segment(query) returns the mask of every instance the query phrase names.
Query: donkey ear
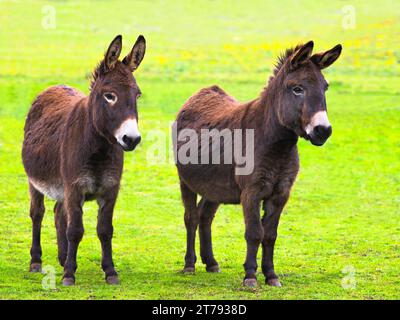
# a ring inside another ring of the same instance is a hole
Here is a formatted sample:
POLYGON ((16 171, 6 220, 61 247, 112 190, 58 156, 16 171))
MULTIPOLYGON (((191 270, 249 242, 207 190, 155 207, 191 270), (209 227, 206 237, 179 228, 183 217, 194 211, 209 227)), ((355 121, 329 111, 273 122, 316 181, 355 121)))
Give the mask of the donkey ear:
POLYGON ((314 42, 313 41, 309 41, 298 49, 294 53, 290 61, 291 66, 294 70, 296 68, 309 59, 311 55, 314 46, 314 42))
POLYGON ((138 68, 144 56, 146 49, 146 43, 145 39, 141 34, 137 39, 130 53, 123 59, 123 63, 129 67, 131 71, 132 72, 138 68))
POLYGON ((104 59, 106 70, 107 72, 113 69, 120 55, 122 48, 122 36, 118 35, 111 43, 105 55, 105 59, 104 59))
POLYGON ((320 69, 323 69, 328 67, 332 64, 338 59, 340 55, 342 50, 342 46, 339 44, 332 48, 332 49, 325 52, 318 53, 314 54, 311 58, 311 61, 317 65, 320 69))

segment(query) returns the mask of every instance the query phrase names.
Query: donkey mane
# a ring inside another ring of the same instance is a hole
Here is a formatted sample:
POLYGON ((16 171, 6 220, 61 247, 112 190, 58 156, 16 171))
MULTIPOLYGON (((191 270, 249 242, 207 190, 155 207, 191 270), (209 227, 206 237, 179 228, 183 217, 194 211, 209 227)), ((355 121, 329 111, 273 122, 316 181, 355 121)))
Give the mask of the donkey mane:
POLYGON ((279 55, 273 71, 273 75, 269 78, 269 82, 271 82, 277 76, 279 72, 282 68, 286 62, 292 55, 295 52, 300 48, 304 45, 303 44, 299 44, 295 47, 293 47, 285 50, 285 52, 279 55))
POLYGON ((274 69, 271 76, 270 76, 267 84, 261 92, 260 97, 260 101, 261 105, 271 105, 274 98, 277 92, 273 89, 274 85, 273 80, 277 79, 279 73, 293 54, 296 51, 304 45, 299 43, 297 46, 290 48, 286 49, 284 53, 280 54, 277 59, 277 61, 274 66, 274 69))
POLYGON ((92 73, 90 84, 90 90, 92 90, 97 79, 102 76, 105 75, 106 71, 105 63, 104 59, 102 60, 101 60, 95 68, 92 73))
MULTIPOLYGON (((103 60, 99 62, 92 73, 90 84, 90 90, 92 91, 97 80, 99 78, 103 76, 107 73, 104 58, 103 60)), ((124 62, 118 62, 115 68, 114 67, 114 71, 124 77, 126 76, 126 75, 129 71, 122 68, 121 67, 123 63, 124 62), (117 65, 119 64, 120 66, 117 65)), ((120 83, 125 83, 128 85, 132 84, 131 83, 131 78, 127 81, 124 80, 126 79, 119 80, 120 83)), ((133 81, 135 82, 134 78, 133 81)))

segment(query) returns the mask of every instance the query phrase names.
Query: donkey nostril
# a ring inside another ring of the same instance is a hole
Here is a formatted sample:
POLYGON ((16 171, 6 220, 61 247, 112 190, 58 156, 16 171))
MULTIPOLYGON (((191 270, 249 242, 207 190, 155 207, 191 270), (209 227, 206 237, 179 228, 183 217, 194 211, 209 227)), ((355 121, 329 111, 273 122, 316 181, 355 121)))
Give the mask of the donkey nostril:
POLYGON ((324 129, 324 127, 322 126, 317 126, 314 128, 315 132, 319 135, 323 135, 324 129))
POLYGON ((319 137, 323 139, 325 139, 329 138, 332 133, 332 127, 330 126, 325 126, 319 125, 314 128, 314 130, 315 134, 319 137))
POLYGON ((132 140, 126 135, 125 134, 122 138, 122 140, 126 145, 130 145, 128 144, 132 143, 132 140))

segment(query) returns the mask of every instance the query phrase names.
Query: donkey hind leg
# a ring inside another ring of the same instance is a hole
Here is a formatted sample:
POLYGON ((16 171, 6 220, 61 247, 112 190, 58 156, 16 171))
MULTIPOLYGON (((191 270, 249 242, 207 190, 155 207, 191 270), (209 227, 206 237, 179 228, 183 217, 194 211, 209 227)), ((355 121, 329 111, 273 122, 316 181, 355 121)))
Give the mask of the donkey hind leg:
POLYGON ((30 204, 30 215, 32 222, 32 244, 30 252, 31 257, 30 268, 30 272, 41 272, 42 260, 41 261, 42 252, 40 240, 41 234, 41 226, 45 210, 44 203, 44 196, 39 191, 34 188, 32 184, 29 184, 30 196, 31 199, 30 204))
POLYGON ((197 227, 199 223, 199 216, 197 206, 196 204, 197 200, 197 194, 193 192, 181 181, 181 195, 185 211, 184 216, 184 220, 187 232, 187 246, 185 258, 185 265, 183 271, 185 273, 193 273, 195 270, 196 257, 195 250, 195 240, 197 227))
POLYGON ((57 201, 54 207, 55 223, 57 233, 58 255, 58 259, 61 266, 63 267, 67 258, 68 242, 66 234, 67 225, 66 214, 62 202, 57 201))
POLYGON ((206 270, 209 272, 220 272, 219 266, 213 255, 212 242, 211 227, 213 219, 218 208, 219 204, 206 200, 202 198, 199 203, 198 208, 200 220, 199 225, 200 249, 200 253, 202 261, 206 266, 206 270))
POLYGON ((267 285, 278 287, 282 287, 278 277, 275 273, 273 260, 275 243, 277 236, 277 230, 281 213, 287 200, 287 196, 278 198, 274 197, 264 201, 264 216, 262 220, 264 231, 264 237, 262 243, 262 270, 265 277, 265 281, 267 285))

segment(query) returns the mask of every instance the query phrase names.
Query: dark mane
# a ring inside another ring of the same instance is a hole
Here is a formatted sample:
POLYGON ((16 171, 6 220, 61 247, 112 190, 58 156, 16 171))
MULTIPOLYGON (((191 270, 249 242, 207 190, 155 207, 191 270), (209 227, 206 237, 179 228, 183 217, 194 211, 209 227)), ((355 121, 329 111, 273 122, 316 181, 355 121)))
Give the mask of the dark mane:
POLYGON ((291 55, 304 45, 301 44, 298 44, 296 47, 287 49, 286 50, 283 54, 279 55, 273 71, 273 75, 269 78, 269 82, 276 77, 279 72, 282 68, 283 66, 286 62, 291 56, 291 55))
MULTIPOLYGON (((127 66, 125 66, 123 62, 117 61, 117 62, 113 70, 114 75, 113 77, 114 81, 116 81, 123 84, 130 85, 136 84, 135 80, 132 76, 132 74, 129 70, 127 66)), ((105 76, 107 72, 104 60, 102 60, 97 66, 92 73, 92 78, 90 84, 90 90, 92 91, 94 87, 95 82, 101 77, 105 76)))
POLYGON ((295 52, 304 45, 300 44, 299 44, 295 47, 293 47, 285 50, 285 52, 279 55, 275 64, 275 67, 272 74, 269 78, 267 85, 265 86, 261 92, 260 96, 261 100, 260 101, 262 105, 266 105, 265 104, 269 105, 270 104, 269 102, 272 101, 276 92, 273 88, 275 86, 280 84, 270 83, 275 79, 276 79, 278 74, 282 69, 288 60, 293 54, 295 52))
POLYGON ((106 73, 105 70, 105 63, 103 59, 96 67, 92 73, 92 78, 90 84, 90 90, 92 90, 94 85, 94 84, 98 78, 106 73))

